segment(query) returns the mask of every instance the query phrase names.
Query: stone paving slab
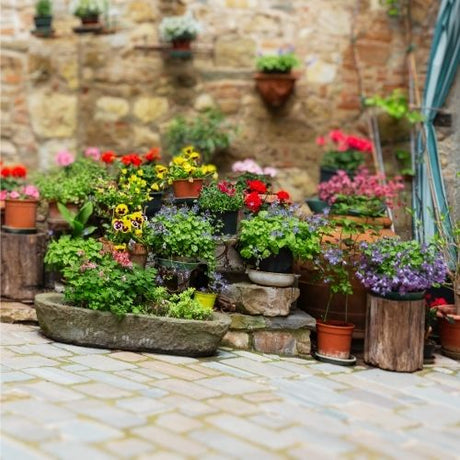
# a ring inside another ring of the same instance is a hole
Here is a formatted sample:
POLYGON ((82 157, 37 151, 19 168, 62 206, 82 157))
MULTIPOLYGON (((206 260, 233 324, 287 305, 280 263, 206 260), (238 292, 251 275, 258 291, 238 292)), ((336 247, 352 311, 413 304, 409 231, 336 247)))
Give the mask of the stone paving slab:
POLYGON ((2 371, 1 412, 2 441, 0 451, 1 460, 54 459, 176 459, 193 458, 201 460, 235 458, 274 459, 337 458, 458 459, 460 451, 460 362, 436 355, 435 363, 414 374, 397 374, 361 365, 347 368, 302 359, 221 349, 215 357, 199 359, 162 355, 85 348, 56 343, 42 336, 37 326, 3 323, 0 330, 2 371))

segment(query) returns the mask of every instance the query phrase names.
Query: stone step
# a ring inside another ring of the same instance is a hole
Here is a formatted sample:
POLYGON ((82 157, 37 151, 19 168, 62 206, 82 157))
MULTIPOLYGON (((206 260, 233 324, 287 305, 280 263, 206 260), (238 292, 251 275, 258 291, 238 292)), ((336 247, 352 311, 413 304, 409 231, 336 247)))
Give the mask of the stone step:
POLYGON ((292 356, 306 356, 310 354, 311 350, 310 336, 311 330, 315 329, 316 322, 314 318, 301 310, 294 309, 289 316, 283 317, 267 317, 260 315, 257 316, 238 313, 229 314, 232 321, 229 330, 223 339, 222 345, 234 348, 265 353, 292 356))

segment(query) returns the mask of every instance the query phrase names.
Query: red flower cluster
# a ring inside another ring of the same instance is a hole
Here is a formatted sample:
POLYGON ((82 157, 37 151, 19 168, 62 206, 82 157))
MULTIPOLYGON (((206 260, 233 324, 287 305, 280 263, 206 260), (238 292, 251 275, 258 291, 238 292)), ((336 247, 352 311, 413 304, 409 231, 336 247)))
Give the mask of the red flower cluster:
POLYGON ((220 181, 217 185, 218 189, 223 193, 231 197, 235 195, 236 191, 236 189, 234 185, 227 181, 220 181))
POLYGON ((5 167, 1 168, 1 172, 0 170, 1 177, 6 178, 10 177, 17 178, 25 178, 27 174, 27 172, 26 168, 22 165, 16 165, 18 166, 10 167, 5 167))
POLYGON ((289 193, 283 190, 281 190, 276 193, 276 194, 280 202, 287 202, 290 198, 290 197, 289 193))
MULTIPOLYGON (((372 152, 373 147, 372 143, 369 139, 351 135, 347 135, 340 130, 331 130, 328 135, 329 139, 335 144, 336 144, 334 148, 340 152, 344 152, 350 150, 355 150, 363 152, 372 152)), ((316 144, 320 146, 325 146, 327 142, 326 137, 318 137, 316 140, 316 144)))
POLYGON ((109 164, 113 163, 116 157, 116 155, 114 151, 106 151, 102 153, 101 158, 101 159, 104 163, 109 164))
POLYGON ((261 181, 257 180, 248 180, 247 183, 248 189, 250 192, 254 192, 261 193, 263 194, 267 192, 267 188, 266 184, 261 181))
POLYGON ((259 210, 263 203, 263 201, 259 195, 256 191, 253 191, 246 195, 244 202, 247 208, 253 212, 257 212, 259 210))
POLYGON ((426 293, 428 294, 425 294, 425 299, 427 304, 430 308, 435 307, 437 307, 443 305, 447 305, 448 303, 445 298, 441 297, 433 297, 430 293, 426 293))
POLYGON ((142 163, 142 159, 137 154, 133 153, 132 154, 128 154, 123 156, 121 159, 122 163, 127 166, 132 165, 136 167, 139 167, 142 163))
POLYGON ((146 153, 144 157, 147 162, 153 162, 161 159, 160 150, 160 148, 156 147, 154 147, 146 153))

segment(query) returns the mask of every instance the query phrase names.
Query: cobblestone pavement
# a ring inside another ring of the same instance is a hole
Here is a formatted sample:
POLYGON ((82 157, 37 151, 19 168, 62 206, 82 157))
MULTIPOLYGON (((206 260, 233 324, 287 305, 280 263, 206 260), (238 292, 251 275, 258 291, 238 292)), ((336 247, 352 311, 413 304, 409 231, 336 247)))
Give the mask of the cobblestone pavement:
POLYGON ((1 458, 5 460, 48 459, 56 458, 93 460, 122 458, 161 459, 197 458, 202 459, 243 458, 263 459, 306 458, 460 458, 460 363, 437 355, 435 364, 415 374, 398 374, 359 366, 347 368, 296 358, 282 358, 239 351, 221 350, 216 357, 203 359, 92 349, 53 342, 39 334, 37 326, 1 324, 2 415, 1 419, 2 437, 1 458))

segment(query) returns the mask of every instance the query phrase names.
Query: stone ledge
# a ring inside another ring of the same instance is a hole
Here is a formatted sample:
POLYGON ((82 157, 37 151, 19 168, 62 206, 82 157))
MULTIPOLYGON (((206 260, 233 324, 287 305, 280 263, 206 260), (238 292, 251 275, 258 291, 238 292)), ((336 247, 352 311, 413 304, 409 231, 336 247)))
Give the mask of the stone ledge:
POLYGON ((2 301, 0 304, 0 318, 1 322, 6 323, 37 323, 37 318, 35 309, 31 306, 27 305, 17 302, 2 301))

